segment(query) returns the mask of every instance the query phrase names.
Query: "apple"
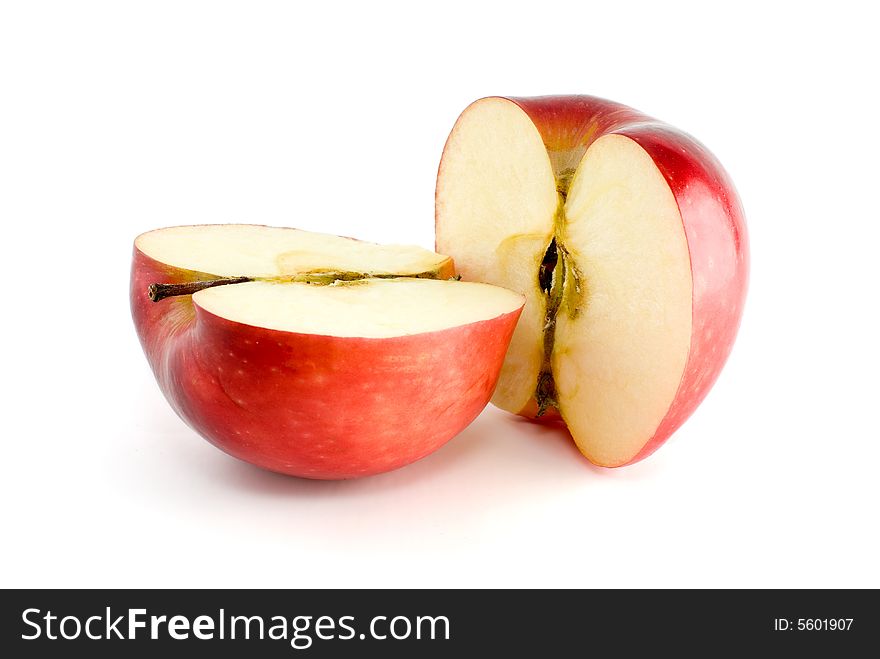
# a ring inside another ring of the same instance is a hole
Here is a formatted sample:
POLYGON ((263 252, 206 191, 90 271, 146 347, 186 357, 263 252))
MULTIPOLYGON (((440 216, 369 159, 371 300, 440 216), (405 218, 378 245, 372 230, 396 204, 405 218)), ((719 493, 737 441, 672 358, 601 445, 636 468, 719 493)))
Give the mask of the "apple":
POLYGON ((233 456, 272 471, 316 479, 337 479, 371 475, 406 465, 434 451, 467 426, 488 403, 524 301, 520 295, 488 284, 455 281, 452 260, 416 247, 385 246, 300 230, 244 225, 207 225, 161 229, 143 234, 135 240, 130 290, 133 319, 142 345, 160 387, 177 414, 206 439, 233 456))
POLYGON ((748 245, 743 210, 731 180, 711 153, 691 136, 622 105, 590 96, 552 96, 533 98, 487 98, 476 101, 461 114, 446 143, 438 173, 436 193, 436 250, 452 256, 463 279, 493 283, 525 294, 526 303, 491 402, 505 410, 531 418, 553 418, 564 423, 582 453, 596 465, 613 467, 630 464, 652 454, 691 414, 713 385, 731 350, 741 318, 748 277, 748 245))

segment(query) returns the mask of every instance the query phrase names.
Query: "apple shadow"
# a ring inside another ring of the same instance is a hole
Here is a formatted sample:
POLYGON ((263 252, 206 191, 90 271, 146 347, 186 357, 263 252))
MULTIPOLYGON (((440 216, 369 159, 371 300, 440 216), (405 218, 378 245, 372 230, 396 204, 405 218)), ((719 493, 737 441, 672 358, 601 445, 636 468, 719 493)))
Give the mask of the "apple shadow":
POLYGON ((154 488, 158 484, 189 489, 193 487, 223 496, 237 491, 245 497, 278 502, 302 500, 328 502, 332 506, 374 502, 386 507, 390 500, 410 500, 399 505, 410 511, 418 501, 435 511, 439 510, 436 501, 443 501, 453 510, 456 502, 484 510, 496 505, 515 505, 545 492, 553 496, 560 492, 592 487, 604 479, 640 479, 654 470, 642 464, 615 470, 595 466, 582 456, 564 425, 560 423, 531 421, 489 406, 463 431, 434 453, 406 467, 387 473, 360 479, 333 481, 303 479, 264 470, 234 458, 211 446, 170 412, 156 395, 155 404, 141 410, 134 424, 151 438, 149 455, 140 455, 137 464, 130 467, 142 471, 144 487, 154 488), (143 475, 145 469, 153 469, 159 477, 143 475))
POLYGON ((398 470, 361 479, 330 481, 297 478, 265 470, 227 456, 208 476, 221 481, 227 486, 240 489, 258 497, 285 498, 346 499, 420 488, 443 490, 451 487, 484 495, 488 490, 500 497, 529 496, 529 487, 548 488, 581 487, 594 478, 633 478, 632 468, 610 469, 593 465, 579 451, 564 424, 550 422, 538 423, 489 407, 468 427, 433 454, 398 470), (480 484, 473 488, 462 483, 480 484))

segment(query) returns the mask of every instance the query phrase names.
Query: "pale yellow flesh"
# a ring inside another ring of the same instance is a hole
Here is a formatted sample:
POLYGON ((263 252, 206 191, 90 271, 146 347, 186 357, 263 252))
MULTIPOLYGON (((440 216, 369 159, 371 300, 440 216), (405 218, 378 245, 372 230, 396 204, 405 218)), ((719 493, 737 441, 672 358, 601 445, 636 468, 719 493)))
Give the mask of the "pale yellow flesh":
POLYGON ((483 321, 514 312, 523 305, 522 295, 488 284, 420 279, 369 279, 356 282, 323 286, 295 283, 249 282, 206 289, 194 294, 193 299, 198 306, 216 315, 242 324, 289 332, 339 337, 385 338, 432 332, 483 321))
POLYGON ((251 225, 232 224, 185 226, 160 229, 143 234, 136 239, 136 246, 148 256, 160 262, 179 268, 226 277, 244 276, 255 277, 268 277, 289 275, 317 270, 331 270, 361 272, 376 274, 415 274, 438 271, 448 264, 449 258, 415 246, 382 245, 326 234, 293 229, 251 225))
POLYGON ((553 219, 558 200, 550 161, 540 136, 527 116, 515 105, 502 99, 486 99, 473 105, 458 121, 445 150, 438 179, 436 206, 436 248, 443 253, 455 253, 456 268, 464 280, 489 282, 521 292, 527 301, 515 331, 492 402, 501 408, 515 412, 522 409, 532 397, 543 357, 541 339, 547 302, 537 286, 537 271, 553 234, 553 219))
POLYGON ((678 206, 662 174, 645 151, 628 137, 608 134, 591 145, 576 172, 568 195, 562 240, 581 271, 585 285, 582 312, 572 319, 566 312, 558 315, 552 365, 561 413, 580 449, 595 463, 610 466, 622 464, 633 458, 653 435, 675 397, 685 367, 690 345, 692 312, 692 282, 688 249, 678 206))
MULTIPOLYGON (((675 397, 686 363, 691 338, 692 282, 686 238, 676 202, 663 176, 643 149, 627 137, 607 134, 588 147, 568 191, 557 241, 568 251, 581 274, 581 295, 575 295, 572 278, 567 279, 564 301, 557 316, 552 365, 559 410, 580 450, 595 464, 614 466, 629 462, 653 436, 675 397)), ((460 273, 524 293, 528 302, 492 402, 509 411, 519 413, 534 394, 543 355, 544 296, 538 285, 538 266, 553 234, 558 197, 546 150, 534 125, 515 104, 495 98, 472 105, 458 121, 445 151, 438 181, 437 246, 453 257, 460 273), (512 264, 504 239, 520 240, 521 234, 534 238, 512 264)))

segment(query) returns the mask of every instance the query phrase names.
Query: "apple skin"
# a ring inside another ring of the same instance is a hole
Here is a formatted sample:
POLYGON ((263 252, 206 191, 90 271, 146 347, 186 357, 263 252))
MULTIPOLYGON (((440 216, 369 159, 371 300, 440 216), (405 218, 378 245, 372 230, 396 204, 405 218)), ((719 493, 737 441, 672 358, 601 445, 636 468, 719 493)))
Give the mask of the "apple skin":
MULTIPOLYGON (((567 162, 575 167, 590 144, 603 135, 614 133, 631 138, 646 151, 667 181, 678 205, 688 245, 693 283, 692 336, 684 374, 668 411, 652 437, 632 459, 621 466, 637 462, 652 454, 685 422, 705 397, 717 378, 731 351, 740 323, 748 284, 749 254, 747 231, 743 209, 732 181, 716 158, 701 144, 689 135, 621 104, 591 96, 573 95, 525 98, 503 97, 519 106, 536 126, 549 152, 555 152, 557 162, 567 162)), ((538 408, 533 398, 519 414, 534 419, 538 408)), ((547 421, 559 421, 557 413, 547 415, 547 421)))
POLYGON ((285 332, 246 325, 216 316, 195 304, 190 296, 168 298, 155 303, 145 294, 150 283, 181 283, 216 277, 208 274, 167 267, 134 248, 129 301, 137 333, 161 390, 179 416, 198 433, 228 454, 268 470, 312 479, 340 479, 366 476, 398 468, 430 454, 466 427, 486 406, 492 394, 521 309, 493 319, 439 331, 385 339, 346 338, 285 332))

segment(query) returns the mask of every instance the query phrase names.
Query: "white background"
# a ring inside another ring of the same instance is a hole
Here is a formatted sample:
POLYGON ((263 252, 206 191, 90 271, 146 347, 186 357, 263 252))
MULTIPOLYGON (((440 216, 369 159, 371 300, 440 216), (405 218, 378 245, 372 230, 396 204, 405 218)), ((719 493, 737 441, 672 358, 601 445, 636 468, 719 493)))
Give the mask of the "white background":
POLYGON ((714 3, 450 2, 438 3, 6 2, 0 10, 0 222, 2 226, 2 442, 0 586, 641 586, 880 587, 878 379, 880 116, 877 32, 866 2, 731 4, 714 3), (443 143, 459 112, 478 96, 589 93, 624 102, 693 133, 717 154, 738 185, 749 219, 753 260, 750 295, 738 343, 716 387, 690 421, 654 457, 626 469, 591 468, 566 438, 491 408, 438 453, 404 470, 357 482, 309 482, 263 472, 223 455, 180 422, 160 395, 135 336, 126 299, 131 242, 138 232, 171 224, 240 222, 288 225, 382 241, 432 245, 434 180, 443 143))

